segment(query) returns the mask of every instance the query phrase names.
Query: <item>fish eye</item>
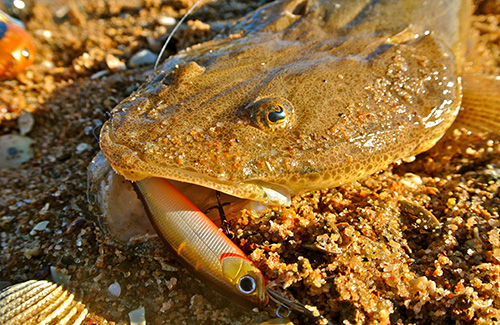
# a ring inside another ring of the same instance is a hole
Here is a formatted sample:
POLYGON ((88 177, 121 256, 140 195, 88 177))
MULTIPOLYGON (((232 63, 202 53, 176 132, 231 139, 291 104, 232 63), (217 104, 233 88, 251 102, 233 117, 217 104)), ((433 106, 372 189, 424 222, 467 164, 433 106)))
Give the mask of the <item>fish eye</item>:
POLYGON ((288 100, 281 98, 264 98, 252 104, 251 116, 253 120, 259 128, 266 132, 275 132, 289 128, 293 125, 294 119, 294 113, 292 105, 288 100))
POLYGON ((21 52, 22 56, 26 59, 29 59, 30 55, 30 54, 29 50, 25 48, 25 50, 24 48, 21 52))
POLYGON ((238 282, 238 288, 241 292, 245 294, 249 294, 253 293, 257 289, 257 285, 255 279, 249 275, 245 275, 240 278, 238 282))

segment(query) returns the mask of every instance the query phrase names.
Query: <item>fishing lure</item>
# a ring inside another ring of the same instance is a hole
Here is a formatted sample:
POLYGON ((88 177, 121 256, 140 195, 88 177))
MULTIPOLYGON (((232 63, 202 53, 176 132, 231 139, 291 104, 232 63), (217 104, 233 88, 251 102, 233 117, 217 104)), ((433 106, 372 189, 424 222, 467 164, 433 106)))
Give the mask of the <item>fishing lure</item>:
POLYGON ((176 188, 167 179, 157 178, 148 178, 133 184, 139 195, 157 232, 164 241, 174 252, 191 272, 223 295, 240 304, 251 307, 264 307, 268 301, 266 293, 267 282, 260 271, 245 255, 240 248, 220 232, 217 226, 176 188))
POLYGON ((21 23, 0 10, 0 80, 9 79, 14 77, 21 71, 33 63, 35 58, 35 46, 28 32, 22 27, 22 23, 21 23))
POLYGON ((223 234, 216 225, 173 185, 168 180, 161 178, 148 178, 133 183, 135 189, 144 205, 149 217, 157 232, 165 243, 180 259, 188 270, 224 296, 244 306, 261 308, 267 305, 269 298, 278 305, 277 316, 284 317, 279 312, 281 306, 290 312, 293 310, 313 319, 324 319, 320 316, 316 316, 303 306, 285 298, 275 291, 268 287, 267 282, 261 272, 232 241, 223 234))

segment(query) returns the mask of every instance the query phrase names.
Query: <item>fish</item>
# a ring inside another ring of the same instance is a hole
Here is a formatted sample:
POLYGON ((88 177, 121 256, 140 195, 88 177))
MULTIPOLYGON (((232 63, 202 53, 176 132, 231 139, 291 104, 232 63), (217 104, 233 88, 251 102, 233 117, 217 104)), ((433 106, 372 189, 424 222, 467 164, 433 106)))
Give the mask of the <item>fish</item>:
MULTIPOLYGON (((175 197, 167 204, 173 188, 157 193, 166 179, 193 184, 240 198, 278 206, 290 205, 292 195, 346 184, 381 170, 393 162, 416 155, 433 147, 452 125, 484 126, 488 131, 500 129, 498 98, 499 81, 496 77, 470 76, 464 74, 467 32, 472 4, 466 0, 417 1, 373 0, 336 1, 316 0, 278 0, 265 5, 237 22, 230 37, 216 39, 185 50, 167 59, 138 90, 113 109, 100 134, 101 154, 116 172, 133 182, 159 235, 178 255, 195 275, 207 282, 208 274, 221 282, 220 266, 209 271, 209 264, 182 256, 181 241, 194 246, 194 238, 188 228, 211 224, 201 214, 187 223, 180 220, 180 211, 170 212, 180 199, 175 197), (144 199, 154 194, 155 203, 144 199), (167 221, 174 226, 166 227, 159 225, 167 221)), ((202 248, 189 248, 195 256, 203 256, 205 248, 227 239, 214 229, 214 236, 199 236, 202 248)), ((232 291, 219 288, 219 292, 242 300, 241 293, 226 279, 225 287, 233 286, 232 291)), ((252 304, 264 306, 263 298, 252 304)))
MULTIPOLYGON (((460 111, 463 95, 461 79, 471 7, 470 1, 448 0, 420 2, 414 1, 325 1, 288 0, 271 2, 239 21, 232 36, 194 46, 171 57, 133 94, 113 109, 101 132, 100 145, 103 154, 115 171, 132 181, 157 177, 195 184, 238 197, 286 207, 291 201, 291 195, 345 184, 379 171, 395 161, 416 155, 432 147, 452 124, 460 111)), ((498 107, 493 107, 488 116, 498 130, 498 107)))

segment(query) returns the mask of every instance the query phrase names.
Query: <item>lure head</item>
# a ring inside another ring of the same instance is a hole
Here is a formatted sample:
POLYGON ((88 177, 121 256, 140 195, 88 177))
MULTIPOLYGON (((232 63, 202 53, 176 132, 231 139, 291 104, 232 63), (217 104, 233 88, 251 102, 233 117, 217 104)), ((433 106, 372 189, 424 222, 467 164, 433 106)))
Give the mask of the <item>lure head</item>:
POLYGON ((266 293, 266 281, 260 271, 252 262, 242 255, 232 254, 223 254, 221 257, 221 267, 223 275, 232 286, 233 292, 237 293, 233 296, 237 302, 243 305, 257 306, 259 308, 264 307, 268 301, 268 297, 266 293))

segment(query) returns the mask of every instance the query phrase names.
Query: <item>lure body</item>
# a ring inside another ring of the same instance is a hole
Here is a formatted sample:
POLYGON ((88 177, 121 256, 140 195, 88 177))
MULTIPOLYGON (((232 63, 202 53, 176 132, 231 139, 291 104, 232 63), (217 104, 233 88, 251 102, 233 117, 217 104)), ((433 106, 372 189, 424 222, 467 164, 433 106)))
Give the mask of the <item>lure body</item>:
POLYGON ((6 14, 0 11, 0 80, 9 79, 14 77, 21 71, 33 63, 35 58, 35 49, 33 41, 27 31, 6 14))
POLYGON ((266 282, 260 271, 233 242, 221 233, 217 226, 167 180, 159 178, 147 178, 134 184, 153 224, 160 236, 171 249, 177 254, 188 269, 195 275, 209 284, 226 297, 243 305, 260 308, 266 305, 268 300, 265 290, 266 282))

